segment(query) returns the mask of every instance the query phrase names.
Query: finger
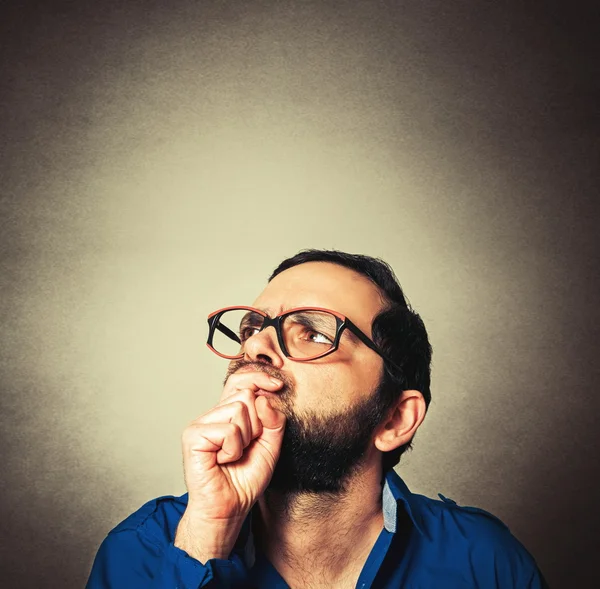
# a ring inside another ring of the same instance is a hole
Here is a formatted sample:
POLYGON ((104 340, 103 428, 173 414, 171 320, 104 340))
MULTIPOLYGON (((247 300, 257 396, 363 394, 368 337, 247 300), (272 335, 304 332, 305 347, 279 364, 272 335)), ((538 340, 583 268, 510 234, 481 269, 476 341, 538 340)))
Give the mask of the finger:
POLYGON ((183 438, 183 451, 185 459, 204 464, 215 461, 221 464, 238 460, 243 455, 243 447, 241 429, 233 423, 217 423, 215 424, 200 424, 191 426, 185 430, 183 438))
POLYGON ((246 404, 247 413, 250 424, 251 432, 250 440, 253 440, 261 435, 263 428, 262 423, 257 413, 255 404, 257 397, 253 390, 248 389, 244 389, 231 398, 238 399, 246 404))
POLYGON ((260 435, 262 431, 262 424, 256 412, 255 404, 256 398, 256 392, 263 390, 259 388, 255 391, 249 388, 247 389, 243 389, 226 398, 219 405, 223 406, 229 403, 239 401, 243 402, 246 406, 251 426, 251 439, 254 439, 260 435))
POLYGON ((277 459, 279 455, 280 450, 286 423, 286 416, 280 411, 274 409, 266 397, 262 396, 257 398, 255 403, 257 414, 263 426, 263 431, 257 441, 267 447, 273 456, 277 459))
POLYGON ((221 398, 223 400, 241 390, 249 389, 255 392, 261 389, 271 392, 278 390, 283 386, 283 382, 260 371, 254 371, 252 372, 243 372, 233 373, 227 380, 221 398))
POLYGON ((242 457, 244 446, 242 442, 242 437, 240 429, 233 424, 231 426, 230 431, 224 437, 222 448, 217 453, 216 458, 218 464, 224 464, 237 461, 242 457))
POLYGON ((256 394, 249 389, 238 392, 228 397, 208 412, 198 418, 192 423, 224 423, 231 422, 236 423, 242 428, 244 436, 244 440, 250 441, 259 436, 262 431, 262 425, 256 414, 256 409, 254 403, 256 399, 256 394), (238 412, 244 412, 239 416, 238 412), (240 403, 245 406, 240 407, 240 403))
POLYGON ((261 434, 255 430, 262 428, 258 419, 254 405, 254 395, 249 392, 245 395, 238 395, 237 398, 232 397, 227 400, 230 402, 218 405, 192 423, 197 424, 205 424, 232 423, 236 425, 240 428, 243 444, 245 448, 253 438, 261 434))

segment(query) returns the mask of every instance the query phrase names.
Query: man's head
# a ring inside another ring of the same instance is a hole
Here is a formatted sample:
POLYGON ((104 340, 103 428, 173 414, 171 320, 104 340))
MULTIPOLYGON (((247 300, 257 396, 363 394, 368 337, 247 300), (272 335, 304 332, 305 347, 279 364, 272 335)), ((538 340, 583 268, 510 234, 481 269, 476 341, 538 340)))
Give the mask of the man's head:
POLYGON ((418 315, 411 310, 391 269, 382 261, 371 257, 332 251, 306 250, 282 262, 269 278, 269 283, 253 305, 273 317, 289 309, 300 307, 317 307, 331 309, 349 318, 382 351, 381 355, 367 346, 348 329, 343 332, 338 349, 328 356, 307 362, 297 362, 286 357, 278 343, 274 329, 267 328, 253 335, 245 342, 243 358, 230 364, 228 375, 247 365, 251 365, 283 380, 284 386, 277 401, 288 418, 282 451, 270 488, 286 491, 339 492, 351 476, 371 456, 382 451, 382 472, 392 468, 407 449, 430 401, 430 372, 431 350, 424 325, 418 315), (384 361, 382 355, 394 362, 384 361))

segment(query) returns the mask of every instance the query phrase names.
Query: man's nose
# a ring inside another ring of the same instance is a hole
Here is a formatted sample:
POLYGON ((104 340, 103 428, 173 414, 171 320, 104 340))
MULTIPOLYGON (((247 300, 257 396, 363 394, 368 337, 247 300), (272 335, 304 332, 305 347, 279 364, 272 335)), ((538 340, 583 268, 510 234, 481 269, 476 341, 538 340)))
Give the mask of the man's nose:
POLYGON ((244 353, 247 360, 257 362, 267 362, 278 367, 282 366, 284 361, 284 355, 278 344, 276 331, 274 326, 269 325, 254 335, 247 339, 244 345, 244 353))

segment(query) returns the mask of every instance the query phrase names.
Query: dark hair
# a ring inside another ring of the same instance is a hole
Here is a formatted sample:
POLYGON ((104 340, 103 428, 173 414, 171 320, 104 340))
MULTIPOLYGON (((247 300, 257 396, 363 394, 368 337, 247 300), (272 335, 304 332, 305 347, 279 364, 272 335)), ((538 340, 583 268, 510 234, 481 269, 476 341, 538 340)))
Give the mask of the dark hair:
MULTIPOLYGON (((269 282, 279 274, 288 269, 301 264, 311 262, 329 262, 348 268, 364 276, 377 286, 387 305, 375 318, 372 325, 372 338, 375 344, 397 364, 401 372, 384 361, 384 370, 378 391, 389 411, 403 390, 415 389, 421 392, 428 408, 431 400, 430 381, 430 370, 432 351, 424 324, 419 315, 411 308, 391 267, 381 259, 359 254, 350 254, 335 250, 306 249, 280 263, 269 278, 269 282)), ((383 454, 382 469, 384 473, 395 466, 404 452, 412 447, 412 439, 395 450, 383 454)))

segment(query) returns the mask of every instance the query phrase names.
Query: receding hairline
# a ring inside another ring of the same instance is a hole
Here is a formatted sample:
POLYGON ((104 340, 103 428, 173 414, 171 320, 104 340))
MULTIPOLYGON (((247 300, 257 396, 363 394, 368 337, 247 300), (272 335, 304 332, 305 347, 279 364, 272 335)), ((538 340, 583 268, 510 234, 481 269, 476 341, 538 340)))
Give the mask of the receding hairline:
POLYGON ((393 305, 393 302, 381 287, 369 276, 360 271, 338 262, 331 260, 310 260, 298 263, 280 272, 276 275, 269 278, 267 283, 269 283, 278 276, 284 274, 286 271, 291 270, 297 267, 311 264, 330 265, 336 266, 346 270, 355 276, 356 278, 365 280, 375 288, 382 306, 380 312, 383 312, 393 305))

